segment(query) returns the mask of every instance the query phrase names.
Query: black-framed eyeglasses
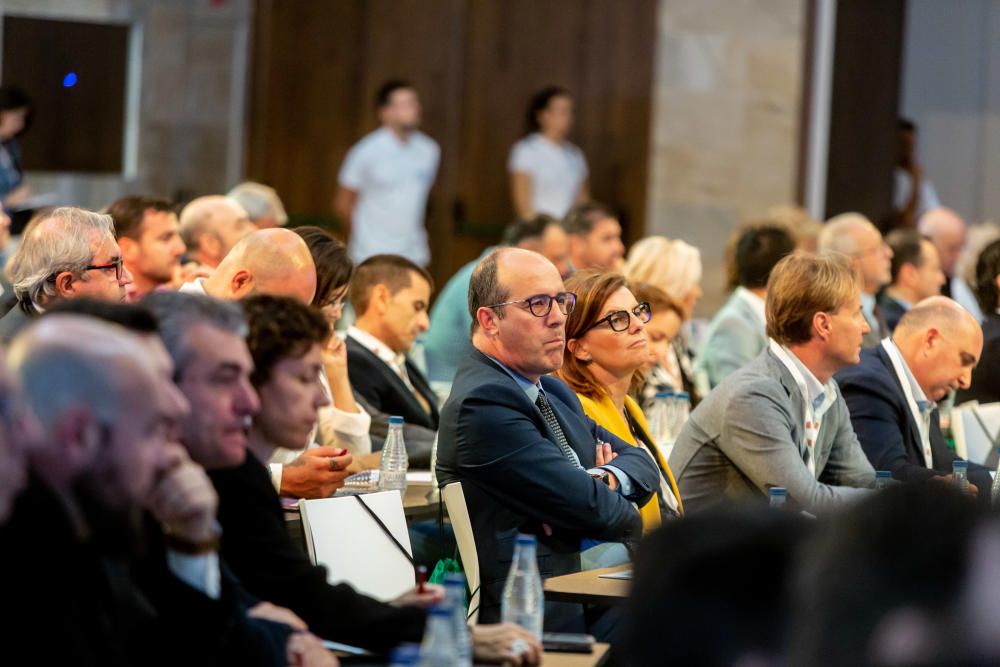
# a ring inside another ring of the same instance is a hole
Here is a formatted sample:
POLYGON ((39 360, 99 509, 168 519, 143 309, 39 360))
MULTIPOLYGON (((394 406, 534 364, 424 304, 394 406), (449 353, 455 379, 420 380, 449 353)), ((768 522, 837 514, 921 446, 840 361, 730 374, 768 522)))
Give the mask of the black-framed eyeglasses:
MULTIPOLYGON (((113 268, 115 269, 115 274, 117 282, 121 282, 124 271, 123 263, 123 259, 119 257, 111 262, 105 264, 95 265, 88 265, 84 267, 83 271, 98 270, 105 270, 113 268)), ((48 282, 54 282, 61 271, 47 277, 48 282)))
POLYGON ((650 306, 648 302, 644 302, 639 304, 630 311, 626 310, 617 310, 602 318, 587 328, 583 333, 589 331, 606 322, 613 332, 623 332, 629 329, 632 315, 642 323, 648 323, 651 319, 652 314, 650 306))
POLYGON ((540 294, 531 296, 525 299, 516 300, 485 306, 492 309, 508 305, 526 304, 529 311, 535 317, 546 317, 551 311, 553 301, 557 304, 562 314, 567 315, 571 313, 574 309, 576 304, 576 295, 571 292, 561 292, 554 295, 540 294))

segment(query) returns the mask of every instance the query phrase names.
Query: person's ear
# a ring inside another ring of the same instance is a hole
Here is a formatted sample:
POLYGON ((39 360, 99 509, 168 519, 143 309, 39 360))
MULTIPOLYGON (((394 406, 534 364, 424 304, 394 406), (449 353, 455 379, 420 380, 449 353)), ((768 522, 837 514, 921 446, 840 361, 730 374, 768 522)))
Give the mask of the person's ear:
POLYGON ((243 269, 236 272, 233 276, 230 282, 230 293, 233 298, 237 300, 252 294, 255 286, 255 279, 253 273, 247 270, 243 269))
POLYGON ((223 258, 221 255, 222 251, 222 242, 220 238, 214 234, 210 233, 204 233, 198 240, 198 248, 203 260, 207 260, 216 264, 220 263, 223 258))
POLYGON ((484 307, 479 307, 476 313, 476 321, 480 330, 489 337, 494 337, 498 334, 500 317, 493 309, 484 307))
POLYGON ((76 283, 80 279, 72 273, 68 271, 64 271, 56 275, 55 282, 55 287, 60 297, 72 297, 77 294, 76 283))
POLYGON ((73 407, 66 411, 57 422, 53 429, 56 441, 62 444, 62 457, 71 471, 78 471, 90 466, 97 454, 100 444, 100 436, 99 427, 90 411, 83 407, 73 407))
POLYGON ((391 300, 391 295, 388 288, 382 284, 376 284, 373 289, 370 304, 377 308, 376 313, 380 316, 384 316, 391 300))
POLYGON ((575 339, 569 339, 566 344, 569 351, 578 361, 584 364, 592 363, 593 359, 590 351, 584 340, 573 338, 575 339))
POLYGON ((926 355, 931 355, 934 349, 941 341, 940 331, 932 327, 925 331, 923 343, 924 341, 923 349, 926 355))
POLYGON ((814 314, 812 323, 814 332, 823 342, 828 342, 832 336, 832 318, 831 314, 824 312, 818 312, 814 314))

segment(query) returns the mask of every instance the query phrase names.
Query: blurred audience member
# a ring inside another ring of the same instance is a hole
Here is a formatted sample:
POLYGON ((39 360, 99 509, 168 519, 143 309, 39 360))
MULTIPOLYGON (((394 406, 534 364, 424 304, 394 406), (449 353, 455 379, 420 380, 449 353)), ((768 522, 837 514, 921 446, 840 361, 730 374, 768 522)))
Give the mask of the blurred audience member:
POLYGON ((738 285, 723 307, 712 320, 698 355, 698 368, 703 371, 711 388, 715 387, 727 376, 755 358, 767 347, 765 304, 768 278, 773 267, 781 259, 795 250, 795 241, 786 227, 751 223, 738 239, 734 254, 734 264, 738 285))
POLYGON ((230 197, 218 195, 198 197, 182 208, 179 220, 181 235, 187 249, 188 259, 213 270, 240 240, 256 229, 243 207, 230 197))
POLYGON ((907 667, 995 665, 1000 658, 995 631, 1000 618, 996 598, 998 535, 994 527, 982 530, 982 514, 970 498, 946 484, 892 486, 844 512, 816 530, 798 559, 790 654, 784 664, 817 667, 907 667))
POLYGON ((868 328, 862 316, 857 278, 848 261, 839 255, 815 256, 793 254, 780 261, 771 272, 766 310, 769 347, 753 361, 728 377, 695 409, 677 439, 668 462, 676 474, 687 511, 698 510, 720 503, 764 498, 771 487, 785 487, 791 503, 815 515, 865 493, 857 487, 871 487, 875 475, 851 427, 850 415, 832 374, 859 361, 862 338, 868 328))
POLYGON ((652 317, 645 327, 645 332, 649 342, 647 359, 642 387, 632 392, 640 401, 643 409, 648 409, 652 406, 656 393, 668 391, 676 393, 683 391, 683 387, 675 384, 676 378, 667 370, 675 362, 673 340, 679 335, 684 319, 684 312, 680 305, 660 289, 644 283, 636 283, 629 286, 638 301, 648 303, 652 312, 652 317))
MULTIPOLYGON (((702 295, 700 284, 702 273, 701 253, 698 249, 680 240, 673 240, 658 236, 651 236, 638 241, 630 250, 624 272, 629 281, 634 284, 648 284, 663 291, 680 306, 684 314, 684 323, 692 318, 695 305, 702 295)), ((673 350, 664 369, 673 379, 673 385, 690 396, 692 405, 697 405, 701 397, 694 369, 694 362, 684 330, 671 341, 673 350)))
POLYGON ((229 191, 226 196, 237 202, 246 212, 249 219, 258 229, 263 229, 275 227, 284 227, 289 220, 283 204, 274 188, 256 182, 248 181, 239 184, 229 191))
POLYGON ((657 464, 661 476, 658 492, 640 509, 645 532, 659 526, 662 516, 678 516, 681 511, 680 494, 665 458, 654 440, 641 407, 627 394, 640 384, 649 356, 649 345, 645 327, 651 318, 650 304, 637 302, 623 275, 590 270, 577 273, 566 281, 566 289, 576 295, 576 305, 566 321, 566 344, 562 367, 554 374, 573 389, 580 401, 585 414, 606 430, 629 444, 644 449, 657 464))
POLYGON ((354 262, 361 262, 373 255, 387 253, 402 255, 422 267, 430 264, 430 253, 424 221, 429 191, 435 180, 440 158, 440 148, 435 141, 419 131, 422 109, 416 89, 408 81, 392 80, 381 85, 375 97, 380 128, 367 135, 350 149, 339 172, 335 209, 349 232, 349 251, 354 262))
POLYGON ((967 235, 966 223, 953 211, 946 208, 940 207, 930 209, 920 217, 918 227, 920 233, 930 238, 938 250, 941 266, 947 280, 941 291, 944 296, 952 297, 952 281, 956 274, 957 263, 966 245, 967 235))
POLYGON ((828 220, 819 238, 818 250, 822 253, 837 252, 849 257, 855 270, 860 277, 861 299, 862 310, 868 327, 864 340, 864 348, 873 347, 890 333, 881 312, 877 299, 878 292, 892 281, 891 269, 892 249, 886 244, 877 228, 864 216, 858 213, 844 213, 828 220))
POLYGON ((361 263, 357 268, 352 279, 348 297, 357 315, 356 323, 348 330, 346 343, 348 368, 354 389, 377 411, 402 417, 412 428, 405 434, 411 465, 427 468, 430 463, 430 453, 439 425, 439 413, 436 397, 423 373, 406 356, 418 336, 428 329, 428 310, 433 284, 431 276, 425 269, 402 257, 395 255, 375 255, 361 263))
MULTIPOLYGON (((469 333, 472 322, 467 303, 469 282, 475 265, 496 247, 491 246, 477 259, 463 266, 446 284, 437 298, 430 314, 430 327, 424 339, 428 376, 431 382, 451 383, 460 359, 472 349, 469 333)), ((540 214, 530 219, 517 221, 507 226, 501 244, 538 252, 551 261, 565 278, 573 271, 569 259, 569 243, 568 236, 560 223, 548 215, 540 214)))
POLYGON ((915 304, 929 297, 940 294, 945 278, 940 266, 938 254, 935 246, 929 239, 912 230, 895 230, 885 238, 892 251, 891 270, 892 281, 878 296, 881 313, 890 334, 894 331, 903 314, 915 304))
POLYGON ((563 221, 570 243, 570 262, 574 270, 593 269, 621 271, 625 247, 622 241, 622 228, 617 218, 609 208, 595 202, 591 202, 578 205, 571 209, 563 221))
POLYGON ((581 150, 568 141, 574 123, 574 103, 569 91, 552 85, 536 93, 530 101, 527 116, 528 135, 517 142, 512 149, 508 160, 511 194, 515 214, 522 219, 528 219, 538 214, 546 214, 562 219, 574 205, 585 202, 589 197, 587 162, 581 150))
POLYGON ((902 228, 914 228, 921 217, 929 210, 941 206, 936 190, 931 181, 926 177, 924 170, 917 157, 917 140, 918 134, 916 125, 910 119, 900 118, 898 124, 898 150, 893 199, 897 217, 896 226, 902 228))
POLYGON ((275 296, 289 296, 307 304, 311 303, 316 290, 316 272, 309 248, 300 236, 287 229, 267 229, 254 231, 240 240, 225 257, 208 278, 199 278, 182 286, 180 292, 203 294, 221 299, 238 300, 254 294, 267 294, 275 296))
MULTIPOLYGON (((904 314, 892 336, 875 348, 864 350, 858 365, 845 368, 835 376, 850 412, 851 422, 868 459, 877 470, 889 470, 895 479, 903 481, 923 481, 940 478, 951 481, 952 463, 959 458, 947 444, 941 429, 938 403, 956 389, 968 389, 973 368, 979 361, 983 340, 979 323, 957 303, 945 297, 935 296, 919 302, 904 314)), ((974 494, 977 488, 985 503, 989 501, 992 482, 988 469, 971 462, 969 468, 970 489, 974 494)))
POLYGON ((32 102, 25 91, 17 86, 0 86, 0 206, 9 210, 20 208, 26 204, 31 195, 29 187, 23 183, 23 171, 21 163, 21 153, 18 138, 30 125, 33 109, 32 102))
POLYGON ((652 667, 667 664, 706 667, 779 667, 785 663, 784 658, 793 602, 793 571, 799 548, 811 532, 812 525, 795 514, 736 508, 725 511, 708 512, 666 525, 643 541, 636 555, 631 593, 624 609, 623 663, 637 667, 652 667))
POLYGON ((810 215, 804 208, 794 205, 774 206, 765 213, 764 218, 775 223, 782 224, 788 227, 796 243, 796 249, 804 252, 813 253, 817 251, 819 236, 823 228, 822 223, 810 215))
POLYGON ((981 310, 986 315, 982 325, 983 343, 983 350, 980 364, 973 368, 970 387, 958 390, 955 401, 955 405, 974 400, 983 403, 1000 402, 1000 240, 996 240, 986 246, 980 254, 976 263, 976 294, 981 310))
POLYGON ((976 295, 977 276, 976 269, 977 260, 985 247, 1000 238, 1000 226, 992 222, 988 222, 980 225, 974 225, 968 228, 966 244, 959 258, 951 284, 951 298, 967 309, 980 323, 985 321, 987 313, 981 310, 976 295))
POLYGON ((107 212, 112 218, 125 267, 134 279, 128 291, 130 301, 135 301, 157 288, 165 285, 184 284, 180 279, 181 259, 185 252, 185 245, 179 234, 179 222, 171 204, 164 200, 139 196, 127 196, 116 201, 108 207, 107 212))
POLYGON ((110 216, 72 207, 61 207, 38 218, 26 229, 20 244, 5 270, 13 286, 18 302, 0 321, 0 340, 9 341, 34 317, 60 300, 83 297, 122 302, 133 277, 124 265, 121 251, 115 239, 113 222, 110 216))
POLYGON ((39 444, 41 433, 36 419, 22 395, 16 378, 0 366, 0 531, 11 514, 15 500, 28 483, 28 459, 31 449, 39 444))

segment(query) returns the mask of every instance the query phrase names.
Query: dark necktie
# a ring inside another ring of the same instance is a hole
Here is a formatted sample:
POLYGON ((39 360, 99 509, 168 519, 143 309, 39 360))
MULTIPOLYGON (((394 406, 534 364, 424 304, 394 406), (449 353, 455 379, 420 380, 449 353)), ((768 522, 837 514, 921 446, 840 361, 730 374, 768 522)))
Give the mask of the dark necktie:
POLYGON ((558 421, 550 404, 542 391, 540 391, 535 403, 540 411, 549 427, 555 435, 557 444, 564 455, 568 459, 577 467, 583 469, 576 452, 569 445, 558 421))

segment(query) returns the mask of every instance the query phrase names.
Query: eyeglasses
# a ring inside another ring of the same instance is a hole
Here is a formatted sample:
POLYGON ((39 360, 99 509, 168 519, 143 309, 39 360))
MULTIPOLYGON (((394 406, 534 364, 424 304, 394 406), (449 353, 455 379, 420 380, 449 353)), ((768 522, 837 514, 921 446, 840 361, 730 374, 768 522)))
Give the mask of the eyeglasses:
POLYGON ((632 316, 643 323, 648 323, 652 315, 650 306, 648 302, 644 302, 639 304, 630 311, 626 310, 621 310, 615 311, 591 325, 583 333, 589 331, 606 322, 613 332, 624 332, 629 328, 632 316))
POLYGON ((107 264, 95 265, 88 265, 83 269, 87 271, 92 270, 104 270, 114 268, 115 272, 116 280, 120 282, 123 274, 123 259, 120 257, 107 264))
POLYGON ((531 296, 525 299, 511 301, 485 306, 488 308, 498 308, 506 305, 525 304, 532 315, 539 318, 547 316, 551 311, 553 301, 557 304, 562 314, 567 315, 574 310, 576 302, 576 295, 571 292, 561 292, 554 295, 540 294, 531 296))
MULTIPOLYGON (((98 270, 105 270, 113 268, 115 269, 115 274, 117 282, 121 282, 124 271, 123 263, 123 259, 119 257, 111 262, 105 264, 95 265, 88 265, 84 267, 83 271, 98 270)), ((64 271, 60 271, 47 277, 47 282, 54 283, 58 275, 64 271)))

